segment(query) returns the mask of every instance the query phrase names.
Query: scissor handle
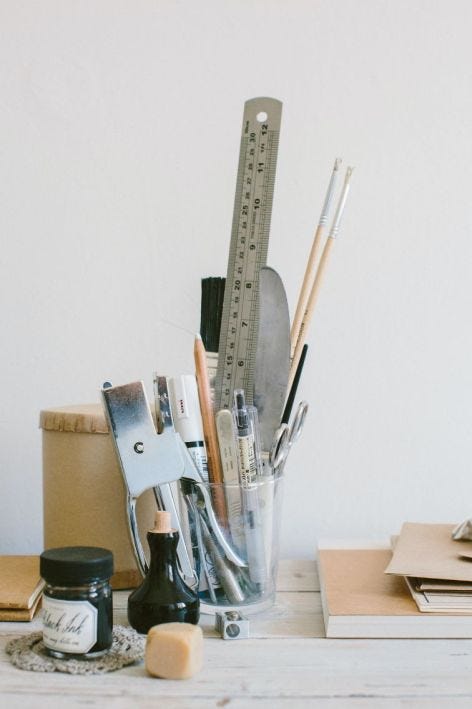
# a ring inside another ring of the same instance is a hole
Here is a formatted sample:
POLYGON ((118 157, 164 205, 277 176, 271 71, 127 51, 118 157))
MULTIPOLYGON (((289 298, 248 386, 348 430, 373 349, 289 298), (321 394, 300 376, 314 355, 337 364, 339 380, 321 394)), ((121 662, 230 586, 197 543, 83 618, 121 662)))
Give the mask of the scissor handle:
POLYGON ((289 445, 291 445, 298 440, 301 434, 304 424, 305 420, 308 410, 308 403, 305 401, 303 401, 298 405, 296 413, 290 428, 289 441, 289 445))
POLYGON ((308 410, 308 404, 305 400, 298 405, 296 413, 291 424, 282 424, 277 430, 275 434, 269 457, 269 461, 272 468, 280 472, 285 462, 291 447, 300 437, 308 410))
POLYGON ((280 425, 275 434, 274 439, 269 456, 269 461, 271 466, 274 470, 278 468, 285 458, 289 441, 290 431, 288 424, 285 423, 280 425))

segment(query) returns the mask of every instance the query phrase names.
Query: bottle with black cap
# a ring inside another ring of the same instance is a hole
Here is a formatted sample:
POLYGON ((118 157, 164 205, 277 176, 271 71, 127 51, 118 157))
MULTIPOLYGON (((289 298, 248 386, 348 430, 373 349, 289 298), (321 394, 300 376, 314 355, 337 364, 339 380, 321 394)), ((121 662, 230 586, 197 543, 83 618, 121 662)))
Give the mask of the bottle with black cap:
POLYGON ((40 573, 46 584, 43 595, 43 641, 47 652, 53 657, 85 659, 98 657, 106 653, 112 644, 113 617, 112 606, 112 593, 109 581, 113 571, 113 555, 111 551, 97 547, 75 546, 49 549, 43 552, 40 557, 40 573))

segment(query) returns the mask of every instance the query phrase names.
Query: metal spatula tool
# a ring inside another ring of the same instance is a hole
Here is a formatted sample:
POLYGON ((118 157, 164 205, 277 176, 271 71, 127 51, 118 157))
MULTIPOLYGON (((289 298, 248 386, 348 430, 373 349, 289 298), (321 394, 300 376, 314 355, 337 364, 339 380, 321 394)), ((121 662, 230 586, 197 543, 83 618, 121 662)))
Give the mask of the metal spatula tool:
POLYGON ((195 573, 183 540, 182 530, 169 483, 182 479, 197 483, 196 489, 203 498, 212 530, 227 558, 240 568, 247 565, 228 543, 215 516, 210 497, 200 473, 196 468, 181 437, 173 428, 166 426, 161 434, 157 434, 142 380, 128 384, 114 387, 108 381, 103 385, 102 396, 105 410, 124 480, 127 487, 127 515, 137 563, 143 575, 147 573, 148 567, 139 537, 136 513, 137 498, 146 490, 153 488, 158 504, 171 513, 172 525, 179 533, 178 557, 182 572, 186 577, 196 580, 195 573))
POLYGON ((254 381, 254 393, 253 400, 258 412, 261 446, 263 452, 270 452, 276 430, 280 427, 288 385, 290 366, 290 321, 288 303, 282 280, 276 271, 269 267, 263 267, 260 272, 259 281, 260 294, 259 299, 259 322, 254 381))

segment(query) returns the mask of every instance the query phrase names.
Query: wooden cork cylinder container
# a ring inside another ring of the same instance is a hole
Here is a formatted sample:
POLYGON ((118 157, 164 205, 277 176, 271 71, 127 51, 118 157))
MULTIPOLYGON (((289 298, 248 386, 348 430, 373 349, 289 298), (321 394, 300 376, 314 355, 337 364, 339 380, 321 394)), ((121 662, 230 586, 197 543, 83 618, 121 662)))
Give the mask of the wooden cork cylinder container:
MULTIPOLYGON (((44 410, 40 413, 40 426, 42 430, 43 474, 44 548, 71 546, 96 546, 108 548, 113 551, 115 572, 110 583, 114 589, 135 587, 141 583, 142 578, 137 568, 128 528, 126 509, 126 490, 101 404, 71 406, 44 410)), ((140 497, 137 504, 137 514, 141 537, 145 540, 147 530, 153 527, 156 505, 153 492, 149 490, 140 497)))

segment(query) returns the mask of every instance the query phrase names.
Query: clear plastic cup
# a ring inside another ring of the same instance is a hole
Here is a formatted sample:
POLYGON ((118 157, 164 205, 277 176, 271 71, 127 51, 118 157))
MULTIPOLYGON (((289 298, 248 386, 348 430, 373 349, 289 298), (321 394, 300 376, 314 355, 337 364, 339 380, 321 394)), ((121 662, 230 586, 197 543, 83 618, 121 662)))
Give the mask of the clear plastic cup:
POLYGON ((279 537, 281 514, 283 478, 270 475, 257 476, 256 482, 247 487, 234 484, 204 484, 209 496, 200 490, 203 484, 194 485, 185 497, 187 524, 186 544, 198 578, 198 589, 202 612, 213 613, 217 610, 237 609, 247 614, 264 610, 274 604, 279 555, 279 537), (224 538, 224 545, 214 529, 204 501, 213 500, 219 528, 224 538))

